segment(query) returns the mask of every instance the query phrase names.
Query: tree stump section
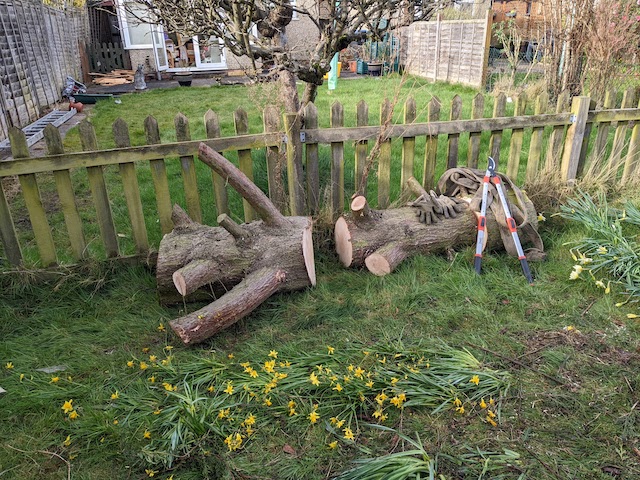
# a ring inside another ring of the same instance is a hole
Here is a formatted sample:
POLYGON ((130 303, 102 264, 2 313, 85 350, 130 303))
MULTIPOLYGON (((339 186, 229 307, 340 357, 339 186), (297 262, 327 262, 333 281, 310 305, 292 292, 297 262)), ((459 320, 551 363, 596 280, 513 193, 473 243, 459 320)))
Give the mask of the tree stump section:
POLYGON ((312 236, 312 221, 310 217, 284 217, 261 191, 238 169, 221 155, 202 143, 198 158, 208 165, 243 196, 263 220, 240 225, 224 214, 218 217, 219 227, 209 227, 193 222, 180 207, 176 206, 173 212, 174 230, 162 239, 158 253, 157 274, 158 289, 163 303, 171 303, 176 297, 194 299, 202 298, 200 288, 217 285, 230 290, 205 307, 170 322, 172 328, 186 345, 201 342, 231 325, 249 314, 274 293, 303 289, 316 283, 312 236))
MULTIPOLYGON (((442 252, 454 247, 475 245, 477 237, 477 214, 463 203, 463 210, 454 218, 442 219, 438 222, 427 225, 420 222, 416 215, 416 210, 410 206, 386 210, 371 210, 364 196, 355 196, 351 203, 351 214, 345 214, 338 219, 335 225, 334 235, 337 253, 342 264, 346 267, 365 267, 372 273, 379 276, 390 274, 404 259, 417 254, 425 254, 442 252)), ((487 249, 504 249, 497 222, 490 209, 487 213, 487 249)), ((410 190, 417 196, 428 194, 415 179, 410 178, 407 183, 410 190)), ((535 219, 535 210, 528 213, 535 219)))

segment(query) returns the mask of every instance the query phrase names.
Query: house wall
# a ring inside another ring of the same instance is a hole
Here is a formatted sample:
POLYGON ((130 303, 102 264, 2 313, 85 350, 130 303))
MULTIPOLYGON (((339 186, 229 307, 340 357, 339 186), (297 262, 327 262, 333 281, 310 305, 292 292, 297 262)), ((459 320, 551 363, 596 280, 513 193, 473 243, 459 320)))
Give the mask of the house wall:
POLYGON ((86 8, 78 9, 70 8, 64 11, 45 6, 41 0, 0 0, 0 139, 6 138, 9 126, 23 127, 37 119, 43 110, 61 100, 61 94, 67 75, 82 80, 79 41, 88 39, 88 22, 86 8))
MULTIPOLYGON (((544 12, 542 0, 495 0, 492 7, 494 24, 507 21, 512 17, 523 36, 523 40, 538 40, 544 37, 544 12), (509 16, 507 16, 515 13, 515 17, 509 16), (527 13, 528 5, 530 5, 529 9, 529 13, 527 13)), ((494 40, 493 44, 497 43, 494 40)))

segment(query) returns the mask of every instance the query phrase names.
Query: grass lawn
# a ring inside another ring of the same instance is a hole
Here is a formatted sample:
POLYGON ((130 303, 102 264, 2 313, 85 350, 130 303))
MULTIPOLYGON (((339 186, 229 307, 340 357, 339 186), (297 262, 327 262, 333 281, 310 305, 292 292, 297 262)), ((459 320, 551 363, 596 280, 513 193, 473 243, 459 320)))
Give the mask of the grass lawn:
MULTIPOLYGON (((200 346, 183 347, 167 323, 197 306, 159 307, 153 273, 142 267, 90 263, 42 285, 29 275, 0 275, 0 385, 7 393, 0 393, 0 478, 146 479, 331 479, 354 467, 354 459, 383 458, 381 466, 371 461, 364 468, 392 468, 398 478, 483 479, 634 479, 640 477, 638 393, 640 360, 636 304, 615 305, 623 299, 619 284, 608 295, 584 274, 576 282, 568 279, 574 263, 567 244, 585 238, 585 227, 551 215, 540 227, 549 260, 532 265, 536 285, 526 284, 517 260, 493 251, 485 256, 481 277, 472 268, 473 250, 467 247, 449 257, 415 256, 385 278, 341 267, 321 230, 316 242, 317 288, 271 297, 250 316, 200 346), (423 476, 399 476, 410 468, 423 476), (414 450, 415 456, 401 457, 401 452, 414 450)), ((153 112, 169 142, 172 117, 179 110, 199 120, 209 107, 220 113, 224 132, 231 135, 232 109, 241 106, 255 113, 260 105, 242 90, 214 88, 180 90, 180 102, 170 104, 171 92, 157 91, 123 98, 122 104, 97 104, 93 116, 102 146, 108 146, 111 121, 121 114, 131 123, 133 143, 143 143, 142 120, 153 112)), ((373 103, 391 92, 390 82, 372 79, 340 83, 339 91, 330 96, 322 90, 317 105, 322 112, 337 98, 351 109, 361 97, 373 103)), ((462 94, 468 107, 473 90, 425 84, 408 89, 423 106, 434 93, 447 103, 454 94, 462 94)), ((377 477, 351 473, 341 478, 395 478, 389 473, 377 477)), ((201 120, 194 121, 192 137, 203 137, 201 120)), ((214 217, 213 209, 202 200, 206 220, 214 217)), ((66 145, 72 149, 78 137, 69 135, 66 145)), ((638 238, 638 229, 629 228, 629 239, 638 238)), ((254 119, 250 129, 260 131, 260 122, 254 119)), ((354 124, 354 113, 344 118, 354 124)))

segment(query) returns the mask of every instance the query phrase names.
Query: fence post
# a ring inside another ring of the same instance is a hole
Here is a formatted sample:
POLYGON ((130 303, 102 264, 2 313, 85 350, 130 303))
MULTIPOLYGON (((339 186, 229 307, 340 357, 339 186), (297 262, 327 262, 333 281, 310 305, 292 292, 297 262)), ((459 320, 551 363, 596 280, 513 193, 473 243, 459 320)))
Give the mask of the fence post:
POLYGON ((562 177, 563 181, 567 182, 575 179, 580 166, 580 162, 587 119, 590 103, 590 97, 581 96, 573 98, 571 111, 572 117, 572 122, 566 134, 565 143, 561 166, 562 177))
POLYGON ((484 44, 484 59, 482 69, 480 86, 481 88, 485 86, 487 81, 488 73, 488 67, 490 51, 490 47, 492 35, 492 30, 493 10, 489 8, 486 13, 485 35, 484 44))
MULTIPOLYGON (((407 137, 403 139, 402 159, 401 182, 401 190, 406 189, 406 183, 409 178, 413 177, 415 149, 415 137, 407 137)), ((410 124, 414 122, 416 117, 416 103, 414 97, 408 97, 404 106, 404 124, 410 124)))
MULTIPOLYGON (((319 164, 319 151, 317 143, 313 144, 307 143, 305 149, 307 184, 308 205, 310 213, 314 215, 318 213, 320 202, 319 164)), ((318 115, 316 106, 310 102, 305 106, 305 129, 309 130, 318 128, 318 115)))
MULTIPOLYGON (((621 182, 623 186, 629 181, 631 176, 635 173, 637 173, 637 165, 640 158, 640 123, 636 123, 633 128, 630 140, 627 154, 624 166, 621 182)), ((640 101, 638 104, 640 109, 640 101)))
POLYGON ((294 216, 304 215, 305 198, 302 164, 302 146, 300 138, 300 117, 294 113, 285 113, 283 118, 287 141, 287 172, 290 206, 290 214, 294 216))

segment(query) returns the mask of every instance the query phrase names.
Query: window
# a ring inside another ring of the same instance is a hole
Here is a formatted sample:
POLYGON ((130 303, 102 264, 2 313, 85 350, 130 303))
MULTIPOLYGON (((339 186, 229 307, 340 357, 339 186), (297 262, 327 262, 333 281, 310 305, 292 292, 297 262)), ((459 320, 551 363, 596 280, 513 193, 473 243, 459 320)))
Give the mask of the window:
POLYGON ((136 49, 153 48, 153 43, 151 35, 151 25, 143 21, 147 17, 147 13, 142 6, 133 1, 127 0, 118 0, 118 15, 120 22, 122 40, 126 49, 136 49))

